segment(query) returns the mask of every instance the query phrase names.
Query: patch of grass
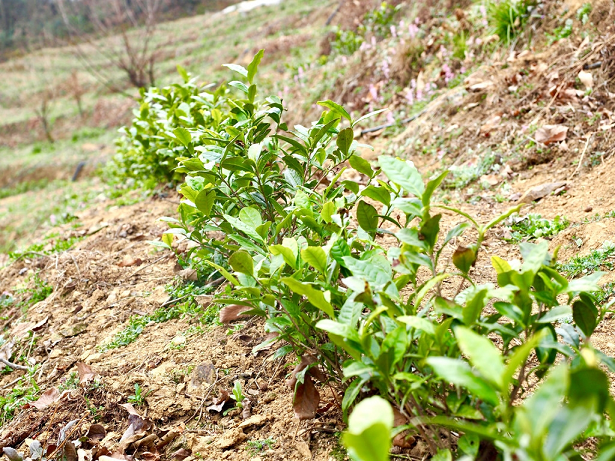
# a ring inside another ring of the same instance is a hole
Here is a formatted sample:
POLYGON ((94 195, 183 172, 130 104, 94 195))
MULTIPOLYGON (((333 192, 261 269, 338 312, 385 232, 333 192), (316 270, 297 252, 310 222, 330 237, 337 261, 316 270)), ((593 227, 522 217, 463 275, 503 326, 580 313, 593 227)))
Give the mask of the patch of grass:
POLYGON ((53 291, 53 287, 40 277, 38 272, 32 275, 28 280, 33 282, 34 286, 33 287, 17 289, 16 293, 20 295, 24 295, 24 299, 16 305, 21 308, 22 312, 27 312, 28 308, 47 298, 53 291))
POLYGON ((525 24, 529 18, 531 9, 535 6, 536 1, 532 0, 503 0, 501 1, 491 1, 488 10, 489 21, 493 29, 493 33, 497 35, 503 43, 507 44, 514 40, 524 29, 525 24))
POLYGON ((34 370, 31 373, 21 378, 9 392, 6 396, 0 396, 0 426, 4 425, 14 417, 17 410, 27 403, 37 400, 40 389, 33 377, 34 370))
POLYGON ((328 455, 336 461, 346 461, 348 458, 347 452, 343 445, 340 442, 341 433, 335 433, 335 445, 328 455))
POLYGON ((573 278, 582 275, 590 274, 600 269, 613 270, 614 266, 612 259, 613 255, 615 255, 615 246, 612 242, 606 241, 600 249, 594 250, 585 256, 575 256, 565 263, 559 265, 558 269, 564 273, 569 278, 573 278))
POLYGON ((21 182, 12 187, 0 188, 0 199, 22 194, 31 191, 35 191, 43 189, 48 186, 50 180, 46 179, 41 179, 39 180, 27 181, 21 182))
POLYGON ((246 442, 246 449, 252 457, 265 450, 266 449, 271 449, 276 442, 276 440, 271 437, 261 440, 251 440, 246 442))
POLYGON ((202 285, 198 282, 189 282, 184 284, 172 285, 167 286, 167 291, 173 300, 177 300, 177 302, 156 309, 152 314, 131 316, 126 327, 115 335, 111 341, 99 347, 100 351, 105 351, 125 346, 134 342, 148 325, 156 323, 163 323, 173 319, 177 319, 186 316, 191 316, 198 317, 201 323, 209 325, 218 323, 218 315, 220 307, 213 304, 206 308, 201 307, 195 300, 195 296, 204 295, 210 293, 214 288, 202 285))
POLYGON ((34 256, 46 256, 54 254, 61 253, 70 249, 77 243, 81 241, 86 237, 83 236, 75 236, 64 239, 58 239, 49 250, 44 250, 46 243, 40 243, 31 245, 22 251, 9 252, 10 259, 14 261, 25 257, 34 256))
POLYGON ((569 226, 570 222, 564 217, 557 216, 552 220, 544 219, 540 214, 529 214, 523 217, 515 216, 511 217, 510 226, 512 237, 508 240, 515 243, 541 238, 550 239, 569 226))
POLYGON ((135 383, 134 387, 135 391, 134 395, 128 397, 128 402, 133 404, 137 406, 142 406, 145 402, 145 398, 152 392, 151 390, 146 392, 144 392, 141 386, 137 383, 135 383))
POLYGON ((64 390, 68 390, 77 389, 79 385, 79 377, 77 372, 71 372, 70 374, 63 383, 58 386, 58 389, 60 393, 64 391, 64 390))
POLYGON ((491 170, 495 161, 495 155, 490 152, 489 153, 480 158, 476 163, 467 165, 457 166, 453 166, 449 168, 450 173, 446 179, 444 185, 446 188, 455 189, 460 189, 465 187, 491 170))

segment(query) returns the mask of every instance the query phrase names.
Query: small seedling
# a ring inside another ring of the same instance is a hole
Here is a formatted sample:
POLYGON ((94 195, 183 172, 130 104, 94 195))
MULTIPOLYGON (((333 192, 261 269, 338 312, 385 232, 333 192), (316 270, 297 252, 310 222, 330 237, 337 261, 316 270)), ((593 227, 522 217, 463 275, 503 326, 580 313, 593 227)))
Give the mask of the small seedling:
POLYGON ((141 387, 138 383, 135 383, 134 387, 135 391, 134 395, 128 397, 128 401, 133 404, 139 406, 143 405, 145 402, 146 397, 153 391, 149 391, 144 393, 142 388, 141 387))

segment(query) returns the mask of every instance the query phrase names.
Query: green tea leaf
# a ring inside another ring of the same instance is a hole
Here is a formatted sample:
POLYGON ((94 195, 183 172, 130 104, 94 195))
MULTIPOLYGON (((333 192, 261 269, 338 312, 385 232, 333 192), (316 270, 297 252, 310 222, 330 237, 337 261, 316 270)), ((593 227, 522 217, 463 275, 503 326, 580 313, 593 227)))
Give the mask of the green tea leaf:
POLYGON ((333 319, 335 318, 334 310, 330 303, 325 298, 323 292, 315 289, 310 285, 306 283, 303 283, 291 277, 285 277, 280 280, 285 284, 294 292, 307 298, 310 303, 327 314, 333 319))
POLYGON ((209 216, 216 198, 216 190, 201 190, 195 200, 195 204, 198 210, 202 212, 205 216, 209 216))
POLYGON ((373 178, 374 172, 369 162, 360 156, 356 154, 350 157, 348 161, 351 167, 360 173, 364 174, 370 178, 373 178))
POLYGON ((323 248, 319 247, 309 247, 301 251, 301 255, 304 261, 305 261, 321 273, 326 275, 327 269, 327 256, 323 248))
POLYGON ((354 134, 352 128, 347 128, 340 131, 336 140, 336 144, 340 150, 345 156, 348 155, 350 149, 354 139, 354 134))
POLYGON ((371 205, 363 201, 360 201, 357 207, 356 213, 358 222, 360 227, 368 232, 376 230, 378 226, 379 219, 377 210, 371 205))
POLYGON ((244 250, 233 253, 229 259, 229 263, 232 268, 237 272, 252 276, 254 272, 254 266, 252 257, 244 250))
POLYGON ((573 318, 575 323, 584 334, 586 337, 590 337, 597 325, 598 312, 595 306, 592 305, 581 300, 578 300, 573 303, 572 310, 573 318))
POLYGON ((391 438, 390 433, 393 426, 393 412, 390 404, 380 397, 376 396, 365 399, 359 403, 349 417, 348 431, 341 437, 352 459, 359 461, 389 461, 389 452, 391 445, 391 438))
POLYGON ((263 223, 260 211, 255 208, 250 207, 246 207, 241 209, 239 213, 239 218, 241 221, 255 230, 263 223))
POLYGON ((173 132, 177 140, 186 147, 190 146, 192 142, 192 138, 190 132, 184 128, 182 127, 177 127, 173 132))
POLYGON ((501 353, 489 339, 476 333, 469 329, 464 327, 458 326, 454 331, 461 350, 469 359, 472 364, 481 374, 485 378, 498 386, 502 390, 503 383, 504 365, 501 353))
POLYGON ((378 187, 370 185, 361 192, 362 196, 368 197, 381 203, 388 207, 391 202, 391 193, 383 187, 378 187))
POLYGON ((255 56, 252 61, 248 66, 246 76, 250 84, 252 84, 260 63, 264 55, 264 50, 261 48, 255 56))
POLYGON ((233 71, 245 77, 249 76, 248 75, 248 71, 242 66, 234 64, 224 64, 223 66, 228 68, 233 71))
POLYGON ((481 399, 488 403, 496 406, 499 402, 498 395, 489 383, 472 373, 470 366, 461 360, 445 357, 429 357, 426 361, 434 370, 437 375, 452 384, 464 387, 481 399))
POLYGON ((425 187, 422 178, 420 174, 411 161, 404 161, 386 156, 380 156, 379 163, 382 169, 382 170, 389 179, 403 188, 408 192, 419 198, 422 197, 425 187))
POLYGON ((326 101, 320 101, 319 100, 318 105, 322 106, 328 109, 332 112, 337 114, 345 118, 351 122, 352 122, 352 120, 350 115, 342 106, 332 101, 328 100, 326 101))

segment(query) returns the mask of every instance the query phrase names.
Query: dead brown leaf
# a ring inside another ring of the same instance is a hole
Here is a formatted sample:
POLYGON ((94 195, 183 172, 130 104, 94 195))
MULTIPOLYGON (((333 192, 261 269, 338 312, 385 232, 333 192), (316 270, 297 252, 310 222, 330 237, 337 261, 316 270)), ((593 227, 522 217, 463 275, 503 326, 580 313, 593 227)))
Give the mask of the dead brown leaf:
POLYGON ((545 125, 536 131, 535 136, 535 140, 543 144, 548 145, 557 142, 563 141, 567 138, 568 127, 561 125, 545 125))
POLYGON ((185 269, 178 272, 178 275, 183 279, 187 281, 197 281, 198 279, 198 275, 196 270, 192 269, 188 268, 190 269, 185 269))
POLYGON ((219 397, 215 398, 214 397, 213 404, 205 409, 208 411, 222 412, 222 410, 227 401, 229 400, 230 396, 229 392, 225 390, 222 390, 219 397))
MULTIPOLYGON (((317 358, 315 356, 308 354, 304 354, 301 358, 300 362, 291 373, 291 377, 287 380, 287 384, 291 390, 294 390, 297 382, 297 375, 301 372, 307 367, 317 362, 317 358)), ((316 379, 321 382, 326 382, 326 377, 318 367, 319 366, 314 366, 309 369, 307 373, 316 379)))
POLYGON ((82 362, 78 362, 76 365, 77 367, 79 378, 79 384, 85 384, 94 379, 95 374, 90 366, 82 362))
MULTIPOLYGON (((409 431, 402 431, 401 433, 397 434, 393 440, 393 445, 398 447, 405 448, 409 448, 414 444, 415 438, 409 435, 409 431)), ((394 417, 394 427, 398 427, 404 425, 408 423, 407 419, 397 408, 393 407, 394 417)))
POLYGON ((92 424, 88 430, 87 434, 88 442, 93 443, 103 440, 106 435, 106 431, 104 427, 100 424, 92 424))
POLYGON ((313 382, 311 377, 307 373, 304 378, 304 382, 297 385, 293 404, 293 409, 297 418, 300 420, 312 419, 316 416, 316 412, 320 401, 320 395, 313 382))
POLYGON ((63 457, 65 461, 78 461, 78 457, 77 452, 75 445, 71 442, 69 441, 65 443, 63 451, 63 457))
POLYGON ((61 395, 57 388, 53 387, 44 392, 38 400, 29 404, 29 405, 34 407, 38 409, 38 410, 42 410, 48 407, 59 399, 61 395))
POLYGON ((120 267, 125 267, 138 266, 142 264, 143 260, 127 254, 123 257, 122 261, 117 265, 120 267))
POLYGON ((180 449, 174 452, 171 456, 172 459, 176 461, 182 461, 191 455, 191 451, 188 450, 184 448, 180 448, 180 449))
POLYGON ((246 311, 253 309, 249 306, 235 305, 229 305, 220 310, 219 317, 221 323, 229 323, 237 320, 243 317, 248 317, 241 314, 246 311))

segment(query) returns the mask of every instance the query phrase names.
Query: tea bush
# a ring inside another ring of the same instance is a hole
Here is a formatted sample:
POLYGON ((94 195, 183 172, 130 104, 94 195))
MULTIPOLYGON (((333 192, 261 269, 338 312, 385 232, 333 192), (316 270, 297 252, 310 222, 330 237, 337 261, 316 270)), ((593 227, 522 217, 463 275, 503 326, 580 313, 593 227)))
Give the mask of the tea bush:
MULTIPOLYGON (((582 442, 590 437, 603 444, 603 460, 613 451, 611 422, 615 405, 609 393, 609 380, 602 367, 615 371, 615 361, 592 347, 590 337, 611 307, 600 305, 594 296, 601 273, 569 281, 556 270, 556 255, 549 254, 547 242, 520 244, 523 262, 490 258, 498 283, 478 283, 472 269, 480 255, 486 232, 520 210, 515 208, 483 225, 463 211, 439 203, 434 199, 448 172, 425 181, 411 162, 382 155, 375 166, 360 157, 353 129, 369 115, 356 119, 333 101, 319 102, 325 111, 310 127, 296 126, 291 131, 283 121, 285 107, 279 97, 258 98, 257 69, 263 52, 259 53, 248 67, 227 66, 239 76, 216 95, 199 93, 187 75, 172 91, 191 102, 169 98, 156 102, 157 108, 137 114, 136 124, 155 132, 171 178, 185 178, 179 187, 182 198, 177 218, 166 218, 170 228, 157 245, 171 248, 175 239, 190 239, 194 244, 189 257, 211 266, 229 281, 229 286, 216 298, 226 319, 242 314, 263 316, 266 331, 276 335, 254 350, 281 343, 274 356, 296 355, 298 364, 291 376, 295 414, 302 419, 314 418, 320 398, 315 379, 344 390, 342 408, 346 415, 357 401, 375 393, 385 398, 406 423, 392 431, 397 437, 420 437, 436 459, 462 458, 550 460, 577 459, 584 453, 582 442), (463 221, 445 233, 440 209, 456 215, 463 221), (365 186, 346 179, 348 169, 365 180, 365 186), (182 116, 168 116, 183 103, 182 116)), ((357 416, 345 441, 356 459, 383 459, 381 446, 372 450, 360 435, 370 430, 370 424, 357 424, 357 416)), ((138 133, 126 139, 125 152, 135 152, 130 169, 138 170, 150 141, 138 133)), ((379 434, 390 425, 388 419, 375 429, 379 434)), ((151 102, 155 89, 143 97, 151 102)))

